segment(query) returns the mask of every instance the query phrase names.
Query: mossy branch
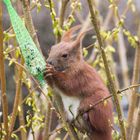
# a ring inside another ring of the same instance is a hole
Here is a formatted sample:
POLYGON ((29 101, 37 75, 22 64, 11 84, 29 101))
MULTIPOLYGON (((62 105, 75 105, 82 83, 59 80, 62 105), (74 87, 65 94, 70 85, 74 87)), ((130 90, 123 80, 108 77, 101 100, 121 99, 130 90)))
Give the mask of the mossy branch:
POLYGON ((6 92, 6 83, 5 70, 4 61, 3 46, 3 34, 2 19, 2 13, 3 15, 2 6, 2 1, 0 1, 0 72, 1 88, 1 94, 2 98, 1 96, 2 102, 2 107, 3 115, 4 129, 6 133, 5 138, 4 136, 4 140, 8 140, 9 131, 8 128, 8 104, 6 92))
POLYGON ((111 74, 111 72, 110 72, 107 60, 104 50, 104 43, 100 34, 100 33, 96 17, 95 10, 93 8, 92 4, 92 0, 87 0, 88 2, 89 8, 91 15, 91 20, 95 30, 97 37, 99 45, 99 47, 102 57, 105 69, 109 84, 111 93, 112 93, 114 101, 118 116, 119 123, 121 132, 122 139, 125 140, 126 140, 126 134, 124 124, 122 113, 119 101, 117 94, 117 91, 114 84, 111 74))

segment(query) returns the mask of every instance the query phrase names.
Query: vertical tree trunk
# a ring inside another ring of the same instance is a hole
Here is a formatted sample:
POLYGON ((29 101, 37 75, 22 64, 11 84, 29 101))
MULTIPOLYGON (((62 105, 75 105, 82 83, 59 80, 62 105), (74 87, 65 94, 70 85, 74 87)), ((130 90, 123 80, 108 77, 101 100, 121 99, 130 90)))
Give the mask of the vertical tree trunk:
POLYGON ((1 88, 1 94, 2 98, 1 96, 2 102, 2 106, 3 116, 4 128, 5 133, 6 131, 6 136, 5 134, 4 140, 8 140, 9 131, 8 128, 8 104, 6 92, 6 83, 5 70, 4 61, 3 46, 3 34, 2 19, 3 12, 2 9, 2 1, 0 1, 0 72, 1 88))

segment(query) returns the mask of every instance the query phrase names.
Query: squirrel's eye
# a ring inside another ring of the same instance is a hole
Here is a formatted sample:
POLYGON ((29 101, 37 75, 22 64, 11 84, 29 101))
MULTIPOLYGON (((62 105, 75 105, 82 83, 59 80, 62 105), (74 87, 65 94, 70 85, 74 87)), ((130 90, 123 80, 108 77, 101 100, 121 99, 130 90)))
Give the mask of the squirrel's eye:
POLYGON ((63 58, 67 58, 68 54, 63 54, 62 56, 63 58))

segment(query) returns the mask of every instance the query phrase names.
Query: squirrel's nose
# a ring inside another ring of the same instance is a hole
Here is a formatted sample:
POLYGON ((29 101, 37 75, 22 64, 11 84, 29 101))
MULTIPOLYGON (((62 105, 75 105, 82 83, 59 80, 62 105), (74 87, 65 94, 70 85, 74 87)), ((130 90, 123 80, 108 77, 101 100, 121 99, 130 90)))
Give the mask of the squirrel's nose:
POLYGON ((53 65, 52 61, 48 60, 46 62, 51 65, 53 65))

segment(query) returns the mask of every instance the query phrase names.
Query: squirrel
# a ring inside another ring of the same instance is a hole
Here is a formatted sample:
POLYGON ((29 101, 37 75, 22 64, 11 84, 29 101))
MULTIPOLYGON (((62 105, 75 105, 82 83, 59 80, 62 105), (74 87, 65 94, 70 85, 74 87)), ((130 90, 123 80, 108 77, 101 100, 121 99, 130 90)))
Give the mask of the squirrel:
POLYGON ((82 118, 86 126, 86 128, 81 122, 81 127, 83 127, 88 133, 91 140, 112 140, 112 131, 111 126, 113 122, 113 108, 112 101, 109 99, 105 105, 105 103, 101 103, 97 105, 88 111, 87 111, 90 106, 93 105, 100 100, 108 96, 109 96, 109 92, 99 75, 94 68, 87 63, 84 59, 82 53, 81 41, 84 35, 82 33, 74 40, 71 39, 73 33, 81 28, 80 26, 75 26, 66 32, 62 37, 61 42, 53 46, 52 46, 48 57, 46 61, 46 69, 44 73, 44 76, 49 86, 57 93, 61 96, 65 111, 67 115, 67 119, 71 122, 75 119, 80 112, 82 112, 82 118))

